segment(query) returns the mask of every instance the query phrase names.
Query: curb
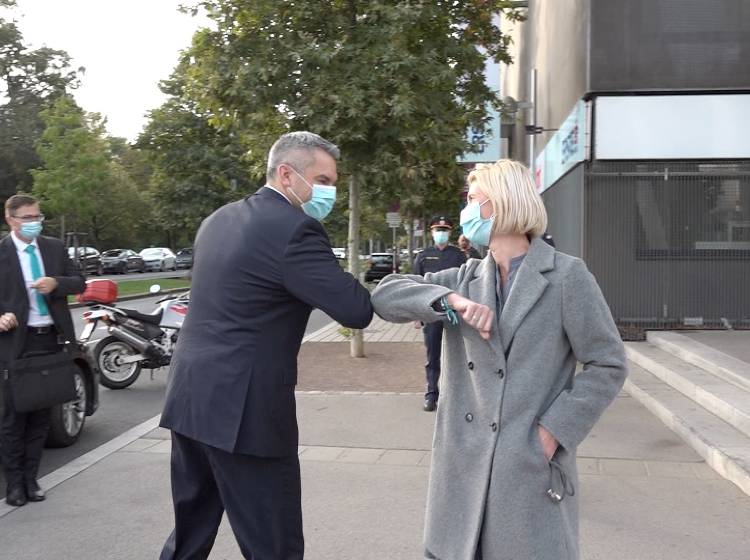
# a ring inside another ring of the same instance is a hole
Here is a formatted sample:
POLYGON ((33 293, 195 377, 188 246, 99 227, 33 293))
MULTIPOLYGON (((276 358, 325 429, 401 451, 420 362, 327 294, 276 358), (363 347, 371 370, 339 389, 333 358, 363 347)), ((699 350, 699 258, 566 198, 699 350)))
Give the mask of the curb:
MULTIPOLYGON (((40 479, 40 485, 47 490, 51 489, 77 475, 102 460, 152 431, 158 427, 161 415, 160 414, 132 428, 68 463, 40 479)), ((0 518, 19 508, 10 506, 3 502, 0 506, 0 518)))

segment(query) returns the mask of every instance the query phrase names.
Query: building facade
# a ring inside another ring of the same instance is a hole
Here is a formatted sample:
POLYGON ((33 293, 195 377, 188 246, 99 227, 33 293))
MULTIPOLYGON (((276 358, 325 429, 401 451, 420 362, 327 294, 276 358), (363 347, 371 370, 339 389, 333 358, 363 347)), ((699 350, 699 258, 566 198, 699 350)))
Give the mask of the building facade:
POLYGON ((504 69, 502 91, 512 112, 505 120, 503 130, 511 157, 530 164, 549 212, 550 230, 561 250, 583 258, 597 278, 624 335, 640 336, 647 328, 750 328, 750 58, 750 1, 739 0, 530 0, 525 23, 508 24, 514 40, 514 64, 504 69))

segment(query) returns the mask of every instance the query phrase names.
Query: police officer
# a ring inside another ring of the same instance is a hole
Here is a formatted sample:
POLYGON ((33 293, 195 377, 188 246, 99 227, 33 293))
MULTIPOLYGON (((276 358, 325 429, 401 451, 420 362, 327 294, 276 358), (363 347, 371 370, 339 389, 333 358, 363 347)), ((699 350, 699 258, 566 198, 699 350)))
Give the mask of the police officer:
MULTIPOLYGON (((421 275, 430 272, 436 272, 460 266, 466 262, 466 255, 457 247, 448 244, 453 222, 445 216, 437 216, 430 223, 434 246, 427 248, 418 255, 415 261, 413 273, 421 275)), ((438 383, 440 372, 441 346, 442 342, 443 326, 442 321, 423 325, 423 330, 427 356, 426 370, 427 390, 425 395, 424 410, 430 412, 436 409, 439 394, 438 383)))

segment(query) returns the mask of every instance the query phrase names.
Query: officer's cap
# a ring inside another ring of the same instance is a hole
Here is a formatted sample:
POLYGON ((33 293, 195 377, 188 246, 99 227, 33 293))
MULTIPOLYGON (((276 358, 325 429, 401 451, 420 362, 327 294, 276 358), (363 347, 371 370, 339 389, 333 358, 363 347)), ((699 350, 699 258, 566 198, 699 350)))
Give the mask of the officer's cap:
POLYGON ((439 228, 446 228, 453 229, 453 223, 451 219, 445 216, 441 215, 442 216, 436 216, 431 220, 430 225, 430 229, 439 228))

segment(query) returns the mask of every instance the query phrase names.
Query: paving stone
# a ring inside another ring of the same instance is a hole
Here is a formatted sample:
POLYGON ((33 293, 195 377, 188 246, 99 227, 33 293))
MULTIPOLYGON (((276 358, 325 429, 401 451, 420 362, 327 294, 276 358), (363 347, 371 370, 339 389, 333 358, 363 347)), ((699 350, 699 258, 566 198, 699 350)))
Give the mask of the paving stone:
POLYGON ((382 456, 378 462, 378 464, 409 466, 414 466, 419 465, 426 452, 413 450, 387 450, 382 456))
POLYGON ((347 449, 338 457, 337 461, 340 462, 367 464, 375 464, 386 451, 387 450, 382 449, 358 448, 350 448, 352 449, 347 449))
POLYGON ((339 456, 344 452, 345 448, 339 447, 310 446, 300 457, 303 461, 318 461, 329 462, 336 461, 339 456))
POLYGON ((643 461, 638 461, 614 459, 600 459, 601 474, 605 475, 631 477, 646 477, 649 476, 643 461))

